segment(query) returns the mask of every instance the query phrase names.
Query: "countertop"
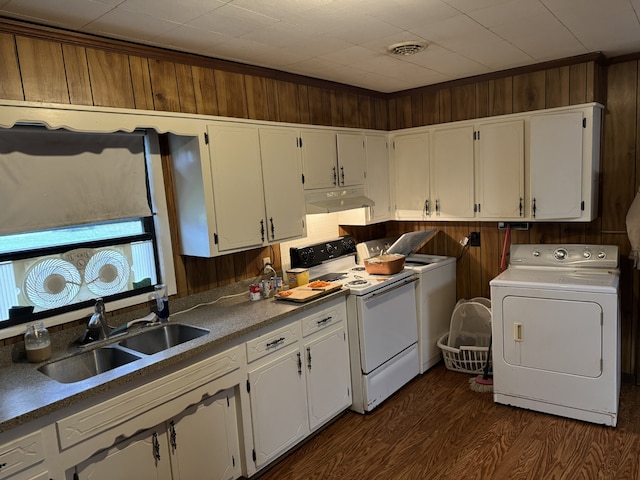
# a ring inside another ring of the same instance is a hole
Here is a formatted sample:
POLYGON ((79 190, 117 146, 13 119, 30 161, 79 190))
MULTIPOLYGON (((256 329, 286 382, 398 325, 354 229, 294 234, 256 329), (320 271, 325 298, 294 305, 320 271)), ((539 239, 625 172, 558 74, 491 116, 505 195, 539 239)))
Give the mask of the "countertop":
MULTIPOLYGON (((30 364, 25 357, 0 367, 0 432, 7 431, 20 425, 44 416, 113 388, 122 386, 140 377, 157 372, 209 350, 219 348, 235 339, 296 314, 316 307, 331 300, 348 294, 348 290, 340 290, 307 303, 300 304, 272 299, 250 300, 246 286, 236 284, 233 288, 218 289, 171 302, 171 322, 187 324, 206 328, 211 331, 206 335, 85 380, 69 384, 59 383, 37 370, 39 364, 30 364)), ((78 346, 65 346, 57 349, 54 341, 53 360, 79 352, 78 346)), ((120 324, 143 316, 149 312, 140 311, 118 319, 120 324)), ((133 327, 130 335, 136 335, 133 327)), ((108 322, 113 325, 113 316, 108 322)))

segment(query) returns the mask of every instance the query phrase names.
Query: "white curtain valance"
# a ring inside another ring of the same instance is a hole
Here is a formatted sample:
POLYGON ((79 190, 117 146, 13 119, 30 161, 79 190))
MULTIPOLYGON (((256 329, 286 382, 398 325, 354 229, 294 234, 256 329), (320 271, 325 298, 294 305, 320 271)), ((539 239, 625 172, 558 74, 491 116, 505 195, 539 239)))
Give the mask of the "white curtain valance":
POLYGON ((14 233, 48 229, 65 226, 148 216, 152 214, 148 201, 145 164, 144 137, 142 133, 114 133, 104 134, 71 132, 66 130, 51 130, 38 126, 21 126, 0 130, 0 235, 14 233))

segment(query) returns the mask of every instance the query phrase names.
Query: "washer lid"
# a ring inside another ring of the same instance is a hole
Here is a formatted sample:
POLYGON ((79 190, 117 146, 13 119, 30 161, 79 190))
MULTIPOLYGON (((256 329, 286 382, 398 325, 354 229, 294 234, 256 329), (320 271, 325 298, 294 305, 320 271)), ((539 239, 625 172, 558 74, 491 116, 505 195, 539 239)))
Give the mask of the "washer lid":
POLYGON ((411 232, 403 234, 400 238, 389 247, 386 253, 390 253, 401 254, 406 256, 416 251, 424 245, 429 240, 438 233, 437 229, 411 232))
POLYGON ((540 288, 558 290, 577 291, 618 294, 619 278, 620 271, 616 269, 562 268, 542 268, 516 267, 512 266, 489 282, 491 286, 506 286, 524 288, 540 288))

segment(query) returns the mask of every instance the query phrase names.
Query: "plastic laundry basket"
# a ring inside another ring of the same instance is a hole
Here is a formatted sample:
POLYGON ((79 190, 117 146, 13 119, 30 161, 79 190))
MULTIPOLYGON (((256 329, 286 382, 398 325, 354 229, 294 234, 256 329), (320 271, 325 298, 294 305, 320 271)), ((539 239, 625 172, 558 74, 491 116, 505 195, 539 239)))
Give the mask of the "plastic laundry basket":
POLYGON ((442 336, 437 343, 442 352, 446 368, 450 370, 474 374, 482 373, 484 367, 488 357, 488 348, 491 336, 491 305, 490 300, 482 297, 477 297, 470 300, 460 300, 456 305, 451 318, 450 331, 442 336))

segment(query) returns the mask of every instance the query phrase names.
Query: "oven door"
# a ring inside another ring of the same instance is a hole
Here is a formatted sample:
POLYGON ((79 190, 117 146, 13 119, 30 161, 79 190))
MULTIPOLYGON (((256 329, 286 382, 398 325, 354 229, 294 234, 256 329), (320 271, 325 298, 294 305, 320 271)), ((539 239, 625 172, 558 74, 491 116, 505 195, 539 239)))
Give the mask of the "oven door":
POLYGON ((418 341, 416 298, 415 290, 416 286, 416 279, 412 278, 386 286, 381 289, 363 296, 356 296, 359 341, 362 373, 368 374, 413 344, 418 341))

